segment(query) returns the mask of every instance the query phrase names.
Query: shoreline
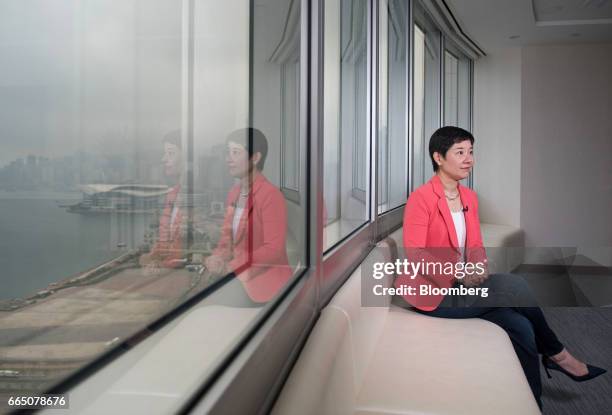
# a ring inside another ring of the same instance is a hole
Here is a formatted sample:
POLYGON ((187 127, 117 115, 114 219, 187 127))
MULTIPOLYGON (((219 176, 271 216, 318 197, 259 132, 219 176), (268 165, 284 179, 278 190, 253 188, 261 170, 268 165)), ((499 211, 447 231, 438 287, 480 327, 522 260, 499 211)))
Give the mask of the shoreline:
POLYGON ((134 250, 113 259, 76 275, 67 277, 59 281, 48 284, 46 288, 26 297, 0 300, 0 312, 7 312, 14 311, 32 304, 35 304, 38 300, 46 298, 55 293, 66 288, 93 283, 110 277, 120 270, 122 265, 137 257, 142 253, 141 250, 134 250))

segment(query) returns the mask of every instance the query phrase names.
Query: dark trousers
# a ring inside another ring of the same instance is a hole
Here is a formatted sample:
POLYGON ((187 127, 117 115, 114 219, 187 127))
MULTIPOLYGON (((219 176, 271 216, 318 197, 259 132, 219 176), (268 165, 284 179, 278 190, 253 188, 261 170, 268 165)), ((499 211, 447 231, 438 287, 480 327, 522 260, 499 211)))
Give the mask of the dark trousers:
POLYGON ((528 285, 521 276, 510 274, 493 274, 480 287, 489 287, 488 298, 467 298, 459 296, 447 296, 435 311, 426 312, 415 310, 427 315, 443 318, 480 318, 491 322, 499 326, 507 332, 520 362, 534 396, 538 404, 542 409, 541 396, 542 389, 538 354, 552 356, 562 351, 564 347, 548 324, 541 309, 536 305, 536 301, 528 285))

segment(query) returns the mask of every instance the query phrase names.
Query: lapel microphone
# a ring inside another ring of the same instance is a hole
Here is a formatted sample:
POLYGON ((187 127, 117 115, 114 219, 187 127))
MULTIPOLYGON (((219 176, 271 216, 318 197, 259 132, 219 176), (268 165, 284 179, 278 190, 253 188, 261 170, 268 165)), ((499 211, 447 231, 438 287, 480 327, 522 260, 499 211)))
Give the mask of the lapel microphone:
POLYGON ((468 206, 467 205, 463 207, 462 212, 468 212, 468 206))

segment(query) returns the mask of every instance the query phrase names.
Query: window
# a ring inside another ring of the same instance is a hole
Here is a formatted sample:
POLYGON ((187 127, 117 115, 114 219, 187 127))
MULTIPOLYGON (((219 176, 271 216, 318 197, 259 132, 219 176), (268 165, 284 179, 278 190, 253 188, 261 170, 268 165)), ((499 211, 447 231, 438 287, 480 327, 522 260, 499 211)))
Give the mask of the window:
MULTIPOLYGON (((153 412, 171 413, 203 380, 305 266, 305 189, 302 182, 306 165, 301 149, 305 139, 300 127, 303 87, 301 69, 301 2, 273 0, 255 4, 239 1, 109 0, 47 2, 43 0, 24 2, 14 0, 0 5, 0 55, 4 64, 0 81, 0 121, 3 127, 0 161, 1 263, 0 331, 3 341, 1 389, 42 392, 111 350, 123 350, 136 343, 132 336, 192 298, 203 298, 194 312, 160 329, 189 333, 189 344, 178 344, 176 350, 197 346, 202 359, 158 359, 170 340, 161 341, 136 358, 127 353, 125 370, 155 368, 182 375, 171 398, 156 401, 153 412)), ((150 376, 139 384, 154 390, 163 377, 150 376)), ((127 387, 135 380, 127 375, 115 383, 127 387)), ((96 400, 120 405, 110 393, 96 400)))
POLYGON ((458 125, 458 59, 448 51, 445 51, 445 67, 444 100, 444 109, 445 125, 458 125))
POLYGON ((299 61, 281 65, 281 108, 283 112, 281 119, 281 135, 282 155, 281 160, 282 166, 281 170, 282 174, 282 188, 295 202, 299 202, 299 168, 300 164, 299 129, 300 122, 299 115, 299 81, 300 77, 299 70, 299 61))
POLYGON ((368 121, 367 36, 367 0, 332 0, 324 2, 324 76, 324 167, 325 173, 324 196, 326 214, 325 241, 325 249, 330 248, 368 220, 368 179, 369 175, 368 160, 368 121))
POLYGON ((469 130, 471 129, 471 99, 470 95, 471 87, 471 61, 452 44, 449 40, 445 39, 444 80, 444 125, 451 125, 460 127, 469 130))
POLYGON ((2 291, 0 295, 0 385, 3 389, 39 393, 52 389, 70 392, 73 413, 114 412, 135 404, 152 413, 179 413, 198 398, 229 401, 265 411, 288 364, 322 307, 383 234, 397 228, 409 186, 418 186, 432 175, 426 141, 442 120, 467 126, 470 118, 471 61, 439 29, 420 3, 401 0, 223 0, 99 0, 79 1, 8 0, 0 4, 0 122, 2 126, 0 162, 0 259, 2 291), (245 375, 258 377, 252 393, 243 394, 245 375), (323 250, 317 247, 322 230, 323 250))
POLYGON ((378 46, 379 50, 378 98, 379 102, 378 135, 378 214, 383 213, 405 203, 407 198, 408 184, 408 126, 407 83, 408 76, 406 43, 407 35, 407 17, 406 2, 398 0, 380 1, 378 46))
POLYGON ((270 57, 270 61, 280 65, 280 109, 281 179, 281 187, 286 196, 295 203, 300 203, 299 193, 300 167, 300 92, 300 57, 299 16, 300 1, 292 0, 290 4, 288 18, 286 22, 287 28, 273 53, 270 57))
POLYGON ((415 2, 414 7, 414 87, 413 96, 414 102, 413 115, 414 119, 413 168, 413 188, 417 187, 429 180, 433 172, 428 150, 429 139, 434 131, 440 127, 441 78, 440 77, 441 58, 440 56, 441 34, 439 30, 433 23, 420 3, 415 2))
MULTIPOLYGON (((445 38, 444 67, 444 125, 449 125, 461 127, 469 131, 472 129, 471 120, 471 60, 464 55, 449 39, 445 38)), ((466 180, 466 185, 472 187, 473 171, 466 180)))

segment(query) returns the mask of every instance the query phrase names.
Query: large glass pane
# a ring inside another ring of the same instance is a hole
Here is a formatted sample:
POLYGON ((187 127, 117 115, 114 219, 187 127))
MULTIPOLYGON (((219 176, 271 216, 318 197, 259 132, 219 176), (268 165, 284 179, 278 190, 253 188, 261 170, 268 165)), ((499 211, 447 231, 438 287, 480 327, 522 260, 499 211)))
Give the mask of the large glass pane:
MULTIPOLYGON (((144 370, 148 375, 119 378, 113 385, 121 390, 163 390, 163 382, 173 382, 176 394, 156 402, 154 412, 175 413, 179 399, 193 391, 294 275, 305 265, 305 205, 300 183, 306 163, 298 152, 305 138, 300 131, 301 74, 300 1, 271 0, 255 5, 245 1, 103 0, 13 1, 0 4, 0 116, 2 152, 0 156, 1 267, 0 320, 0 399, 6 404, 6 393, 39 393, 115 346, 127 348, 126 339, 194 295, 209 292, 198 308, 197 328, 189 317, 166 329, 187 332, 198 349, 198 359, 176 359, 154 346, 125 368, 132 374, 144 370), (295 192, 293 200, 285 199, 281 185, 295 192), (181 373, 181 383, 166 377, 166 373, 181 373), (293 156, 291 168, 281 163, 283 157, 293 156), (227 282, 212 293, 211 283, 227 282)), ((112 405, 116 396, 100 394, 96 403, 112 405)))
MULTIPOLYGON (((444 125, 457 126, 471 131, 471 61, 449 39, 445 39, 444 66, 444 125)), ((471 186, 471 181, 472 173, 466 181, 466 185, 471 186)))
POLYGON ((413 177, 414 189, 423 183, 423 161, 424 142, 425 82, 425 35, 419 26, 414 24, 414 38, 413 42, 414 48, 413 93, 413 134, 414 140, 412 161, 413 165, 413 177))
POLYGON ((435 130, 440 127, 440 90, 441 76, 440 72, 441 62, 440 50, 441 40, 441 33, 433 23, 422 6, 417 1, 414 6, 414 16, 415 20, 414 33, 414 107, 413 111, 414 123, 413 168, 413 184, 415 188, 429 180, 433 172, 428 150, 429 139, 435 130))
POLYGON ((406 31, 407 23, 406 2, 399 0, 380 1, 379 22, 379 77, 378 82, 379 86, 378 149, 378 181, 379 185, 378 194, 378 213, 382 213, 405 203, 407 197, 408 181, 407 86, 406 31))
POLYGON ((458 126, 465 129, 469 130, 471 121, 471 100, 470 96, 471 80, 470 68, 471 64, 470 60, 463 54, 456 49, 453 44, 448 44, 444 54, 444 72, 445 76, 444 81, 444 125, 458 126))
POLYGON ((188 248, 182 238, 166 238, 171 232, 178 233, 186 215, 164 202, 176 199, 186 149, 180 132, 183 110, 182 72, 184 67, 182 29, 184 24, 180 4, 170 0, 112 2, 100 0, 84 1, 12 1, 0 2, 0 122, 2 126, 0 162, 0 231, 2 235, 0 311, 0 366, 0 412, 6 409, 6 393, 38 393, 103 353, 190 294, 192 275, 184 269, 163 289, 164 269, 139 266, 144 252, 157 244, 160 264, 178 267, 185 258, 177 253, 188 248))
POLYGON ((457 120, 458 126, 469 131, 473 128, 471 119, 472 109, 472 87, 471 72, 472 64, 471 60, 464 56, 462 56, 458 63, 458 82, 457 91, 458 101, 457 112, 458 116, 457 120))
POLYGON ((300 62, 296 58, 295 60, 283 64, 281 70, 281 108, 283 112, 281 130, 282 155, 281 159, 282 165, 282 183, 283 189, 295 192, 299 192, 299 168, 300 164, 299 129, 300 122, 299 111, 299 96, 300 62))
POLYGON ((368 219, 367 203, 369 171, 368 167, 367 94, 368 87, 367 72, 367 0, 331 0, 325 1, 324 44, 324 166, 325 172, 324 195, 326 215, 325 242, 326 249, 334 245, 368 219))
POLYGON ((451 125, 456 126, 458 123, 458 59, 448 51, 445 51, 445 60, 444 105, 444 125, 451 125))

